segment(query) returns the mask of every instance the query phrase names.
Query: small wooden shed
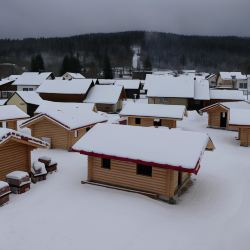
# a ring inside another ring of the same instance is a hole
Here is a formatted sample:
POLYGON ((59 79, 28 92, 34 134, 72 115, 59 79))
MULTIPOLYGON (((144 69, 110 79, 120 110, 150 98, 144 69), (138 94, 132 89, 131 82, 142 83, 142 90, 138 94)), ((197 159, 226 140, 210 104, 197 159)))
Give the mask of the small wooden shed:
POLYGON ((38 139, 16 131, 12 130, 13 129, 0 128, 0 153, 1 157, 0 166, 0 180, 5 180, 6 175, 14 171, 24 171, 30 173, 31 171, 31 151, 36 148, 45 148, 49 145, 44 142, 38 139))
POLYGON ((123 80, 123 79, 121 80, 117 80, 115 81, 115 85, 118 85, 123 86, 126 94, 126 97, 130 99, 139 99, 140 97, 140 92, 142 88, 142 84, 140 80, 130 79, 123 80))
POLYGON ((0 106, 0 127, 13 129, 16 130, 17 130, 17 121, 29 118, 29 116, 16 106, 14 105, 2 105, 4 106, 0 106))
POLYGON ((246 147, 250 146, 250 109, 231 109, 230 112, 230 116, 229 123, 230 127, 234 128, 234 129, 238 130, 239 135, 238 137, 241 146, 246 146, 246 147))
POLYGON ((21 128, 25 127, 30 128, 33 136, 37 137, 50 142, 51 148, 57 148, 62 149, 69 150, 73 144, 77 142, 89 129, 97 123, 107 121, 107 118, 89 109, 89 105, 84 104, 80 104, 70 108, 69 109, 68 105, 59 107, 57 104, 55 107, 48 105, 47 109, 41 107, 39 108, 42 112, 36 115, 22 124, 21 128))
POLYGON ((200 113, 207 113, 208 115, 208 127, 214 128, 229 129, 235 129, 229 125, 229 121, 230 109, 235 108, 250 109, 250 105, 248 102, 242 101, 238 101, 240 102, 224 102, 213 104, 204 108, 200 109, 200 113))
POLYGON ((127 117, 128 121, 128 125, 139 126, 146 126, 144 127, 154 126, 156 127, 163 126, 171 128, 176 128, 177 120, 182 120, 185 115, 187 115, 186 107, 183 105, 174 105, 152 104, 145 104, 139 103, 139 104, 131 102, 132 103, 127 103, 120 113, 120 117, 127 117))
POLYGON ((73 146, 73 150, 82 154, 88 155, 88 183, 113 187, 123 188, 127 190, 139 192, 157 197, 162 199, 171 200, 185 187, 187 189, 191 174, 197 174, 200 168, 200 162, 209 139, 207 135, 203 133, 174 130, 160 129, 149 127, 145 127, 127 126, 111 124, 97 124, 93 129, 73 146))

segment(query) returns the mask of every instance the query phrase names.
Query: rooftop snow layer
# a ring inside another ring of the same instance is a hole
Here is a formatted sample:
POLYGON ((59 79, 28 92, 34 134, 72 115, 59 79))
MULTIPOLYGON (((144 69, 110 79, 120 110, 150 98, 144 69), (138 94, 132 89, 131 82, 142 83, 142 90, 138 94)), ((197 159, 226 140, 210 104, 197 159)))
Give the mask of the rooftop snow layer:
POLYGON ((90 87, 92 82, 92 79, 78 79, 66 80, 60 79, 57 79, 53 80, 48 80, 44 81, 40 87, 37 90, 38 93, 46 93, 65 94, 86 94, 86 93, 90 87))
POLYGON ((41 72, 43 73, 35 72, 24 72, 22 75, 18 76, 18 77, 13 84, 14 85, 29 85, 40 86, 44 80, 45 81, 52 73, 50 72, 41 72))
POLYGON ((161 75, 159 76, 155 75, 150 76, 152 77, 147 77, 146 79, 146 83, 148 91, 147 96, 150 97, 169 97, 190 98, 194 98, 194 81, 195 81, 193 76, 185 75, 181 75, 176 77, 171 75, 161 75))
POLYGON ((0 182, 0 190, 6 187, 9 187, 9 184, 7 182, 1 181, 0 182))
POLYGON ((38 105, 42 104, 44 101, 39 95, 39 94, 34 91, 16 91, 16 92, 26 103, 38 105))
POLYGON ((124 87, 124 89, 139 89, 141 81, 139 80, 116 80, 115 85, 119 85, 124 87))
POLYGON ((243 92, 244 91, 239 90, 235 90, 217 89, 210 89, 210 99, 214 99, 237 100, 244 100, 245 98, 243 92))
POLYGON ((220 72, 221 79, 224 80, 232 80, 234 78, 238 80, 245 80, 247 79, 246 75, 244 75, 240 72, 220 72))
POLYGON ((178 130, 161 129, 149 127, 141 127, 110 124, 97 124, 83 137, 73 146, 73 150, 81 152, 85 154, 97 154, 116 157, 124 159, 128 159, 136 161, 140 161, 144 163, 166 165, 163 167, 174 167, 177 169, 183 169, 194 171, 196 168, 207 145, 209 138, 205 133, 195 132, 190 132, 178 130))
POLYGON ((74 79, 85 79, 85 78, 82 74, 78 73, 66 72, 63 76, 68 74, 69 75, 74 79))
POLYGON ((229 124, 240 125, 245 125, 250 126, 250 109, 245 109, 233 108, 231 109, 230 110, 230 115, 229 124))
POLYGON ((13 137, 21 140, 23 139, 32 143, 45 147, 49 146, 48 145, 47 143, 41 140, 23 133, 21 133, 21 132, 6 128, 0 128, 0 144, 2 143, 11 137, 13 137))
POLYGON ((40 113, 39 114, 24 122, 21 126, 22 127, 26 126, 30 123, 44 115, 50 118, 59 123, 67 129, 73 130, 79 128, 95 124, 95 123, 104 122, 108 120, 103 116, 93 111, 92 106, 93 108, 93 105, 83 104, 67 104, 61 105, 55 104, 55 106, 54 107, 47 103, 46 103, 40 107, 36 110, 36 113, 40 113))
POLYGON ((31 117, 28 115, 20 109, 15 105, 3 105, 1 106, 0 107, 0 121, 12 120, 19 119, 23 119, 31 117))
POLYGON ((118 101, 121 95, 123 87, 122 86, 114 85, 95 85, 89 92, 86 99, 83 101, 87 103, 108 104, 116 104, 118 101))
POLYGON ((144 104, 138 103, 140 104, 132 103, 127 103, 123 109, 121 110, 120 115, 125 116, 137 116, 156 117, 167 118, 182 119, 186 111, 186 107, 183 105, 172 105, 152 104, 144 104))
POLYGON ((209 88, 209 81, 204 79, 200 79, 198 77, 194 84, 194 99, 199 100, 208 100, 210 99, 209 88))

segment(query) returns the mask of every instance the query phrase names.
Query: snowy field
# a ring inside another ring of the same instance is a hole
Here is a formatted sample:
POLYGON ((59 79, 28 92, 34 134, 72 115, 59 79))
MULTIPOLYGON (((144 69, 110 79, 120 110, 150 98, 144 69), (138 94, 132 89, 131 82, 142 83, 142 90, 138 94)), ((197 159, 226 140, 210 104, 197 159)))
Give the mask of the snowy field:
POLYGON ((235 139, 238 133, 206 128, 207 116, 202 117, 194 113, 189 113, 189 117, 178 123, 178 127, 188 130, 206 131, 210 136, 216 147, 215 152, 206 152, 202 162, 202 166, 198 176, 194 176, 194 185, 179 200, 177 205, 172 205, 136 194, 93 186, 80 184, 81 180, 86 179, 86 157, 78 154, 57 150, 37 150, 32 153, 34 159, 41 155, 49 155, 59 163, 59 172, 47 176, 48 180, 32 185, 30 192, 20 195, 11 195, 9 203, 0 208, 0 249, 19 250, 33 249, 38 250, 80 250, 84 249, 107 250, 178 250, 188 249, 197 250, 250 250, 250 221, 249 217, 250 205, 250 148, 240 147, 235 139))

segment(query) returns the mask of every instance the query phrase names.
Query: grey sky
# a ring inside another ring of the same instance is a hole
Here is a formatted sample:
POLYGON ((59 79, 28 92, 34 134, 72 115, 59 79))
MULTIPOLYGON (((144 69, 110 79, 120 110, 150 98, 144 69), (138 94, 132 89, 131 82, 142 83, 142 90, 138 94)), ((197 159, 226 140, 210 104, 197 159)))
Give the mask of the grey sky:
POLYGON ((15 38, 49 36, 64 36, 96 32, 108 32, 134 30, 144 30, 169 32, 183 34, 214 35, 227 35, 250 36, 250 0, 0 0, 0 38, 15 38))

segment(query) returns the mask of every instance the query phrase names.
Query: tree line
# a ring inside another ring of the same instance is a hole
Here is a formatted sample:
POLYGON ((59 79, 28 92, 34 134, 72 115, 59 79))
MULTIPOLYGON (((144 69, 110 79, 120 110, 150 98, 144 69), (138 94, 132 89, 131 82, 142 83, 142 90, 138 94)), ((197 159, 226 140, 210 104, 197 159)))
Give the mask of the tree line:
MULTIPOLYGON (((9 62, 18 64, 27 68, 31 68, 31 58, 33 58, 33 66, 39 59, 34 59, 37 55, 41 55, 43 59, 43 67, 48 71, 53 71, 60 75, 65 67, 71 71, 75 71, 84 70, 87 75, 93 76, 97 74, 110 64, 110 67, 131 67, 133 53, 132 48, 134 45, 141 47, 141 58, 145 65, 162 69, 194 69, 202 71, 214 72, 219 70, 232 71, 241 71, 245 73, 250 73, 250 38, 232 37, 187 36, 165 33, 153 32, 136 31, 132 32, 126 32, 101 34, 91 34, 61 38, 32 38, 17 40, 4 39, 0 40, 0 62, 9 62)), ((109 70, 106 70, 107 75, 109 70)))

